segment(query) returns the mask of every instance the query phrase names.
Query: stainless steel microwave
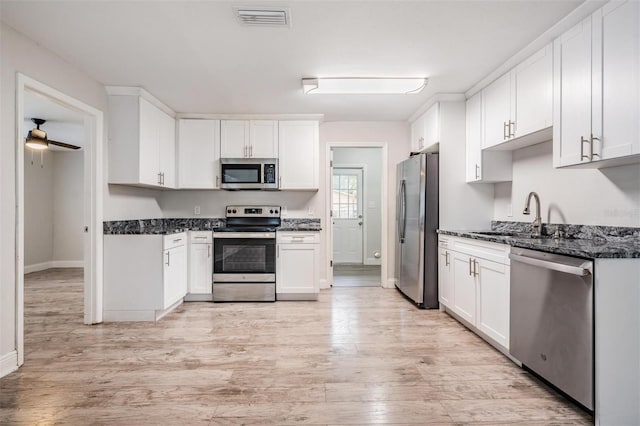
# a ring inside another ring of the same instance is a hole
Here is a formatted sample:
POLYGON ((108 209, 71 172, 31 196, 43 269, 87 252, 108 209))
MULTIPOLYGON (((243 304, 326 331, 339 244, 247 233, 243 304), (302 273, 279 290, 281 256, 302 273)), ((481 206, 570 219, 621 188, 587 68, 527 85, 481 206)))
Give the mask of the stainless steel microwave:
POLYGON ((220 160, 221 164, 221 189, 234 190, 278 190, 278 160, 271 158, 224 158, 220 160))

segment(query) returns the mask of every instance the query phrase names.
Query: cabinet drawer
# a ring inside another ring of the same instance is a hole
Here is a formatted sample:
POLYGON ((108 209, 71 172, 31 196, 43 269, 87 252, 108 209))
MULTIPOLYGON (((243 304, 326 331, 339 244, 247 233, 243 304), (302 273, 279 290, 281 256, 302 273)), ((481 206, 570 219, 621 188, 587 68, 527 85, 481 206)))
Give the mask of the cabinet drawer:
POLYGON ((189 233, 190 239, 190 243, 193 244, 208 244, 212 243, 212 232, 210 231, 193 231, 189 233))
POLYGON ((319 244, 319 232, 278 232, 277 235, 277 242, 280 244, 319 244))
POLYGON ((186 244, 186 233, 182 232, 182 233, 171 234, 169 235, 165 235, 163 241, 163 246, 164 250, 167 250, 176 247, 182 246, 186 244))
POLYGON ((439 238, 439 247, 466 254, 472 257, 482 258, 488 260, 507 265, 511 264, 508 257, 510 250, 510 246, 503 244, 478 240, 470 238, 454 237, 439 238))

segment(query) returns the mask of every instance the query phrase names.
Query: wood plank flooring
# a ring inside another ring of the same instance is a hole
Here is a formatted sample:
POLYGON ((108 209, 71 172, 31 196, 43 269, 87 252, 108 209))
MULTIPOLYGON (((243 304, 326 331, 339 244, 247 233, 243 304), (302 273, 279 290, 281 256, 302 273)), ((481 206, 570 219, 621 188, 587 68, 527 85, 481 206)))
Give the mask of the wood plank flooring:
POLYGON ((27 275, 25 282, 25 366, 0 380, 0 424, 165 424, 250 425, 441 424, 590 424, 593 419, 534 379, 443 312, 417 310, 395 290, 376 288, 335 288, 323 291, 318 302, 292 302, 232 304, 187 303, 157 323, 124 323, 82 326, 82 271, 57 269, 27 275))
POLYGON ((358 287, 381 286, 381 266, 377 265, 363 265, 341 264, 335 264, 333 270, 333 287, 358 287))

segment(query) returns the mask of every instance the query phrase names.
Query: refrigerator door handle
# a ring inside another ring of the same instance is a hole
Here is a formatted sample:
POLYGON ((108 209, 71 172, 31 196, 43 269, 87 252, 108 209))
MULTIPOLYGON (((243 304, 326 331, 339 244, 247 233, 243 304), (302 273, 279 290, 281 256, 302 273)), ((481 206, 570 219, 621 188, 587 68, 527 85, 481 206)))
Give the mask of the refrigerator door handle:
POLYGON ((406 209, 406 181, 402 179, 401 188, 401 193, 402 201, 401 199, 402 211, 402 222, 401 237, 400 242, 403 244, 406 236, 406 218, 407 214, 406 209))

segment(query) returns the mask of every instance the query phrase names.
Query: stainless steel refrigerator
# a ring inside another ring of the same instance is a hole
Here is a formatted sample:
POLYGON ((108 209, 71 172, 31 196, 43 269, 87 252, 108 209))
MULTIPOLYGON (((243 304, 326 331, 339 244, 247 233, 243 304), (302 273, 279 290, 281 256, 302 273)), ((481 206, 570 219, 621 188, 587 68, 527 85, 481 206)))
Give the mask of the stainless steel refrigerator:
POLYGON ((397 224, 395 276, 397 280, 396 287, 421 308, 438 308, 437 243, 437 234, 439 209, 438 204, 438 195, 439 153, 428 153, 415 155, 397 165, 397 187, 396 220, 397 224))

